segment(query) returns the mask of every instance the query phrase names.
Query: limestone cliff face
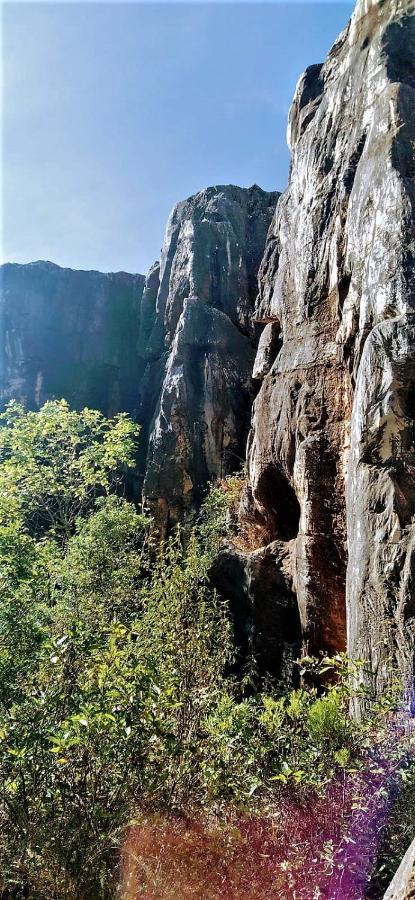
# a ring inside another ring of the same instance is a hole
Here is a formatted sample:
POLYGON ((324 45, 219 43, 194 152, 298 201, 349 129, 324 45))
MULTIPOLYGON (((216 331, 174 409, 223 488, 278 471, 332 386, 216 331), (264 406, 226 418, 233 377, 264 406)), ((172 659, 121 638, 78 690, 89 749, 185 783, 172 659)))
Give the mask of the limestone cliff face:
POLYGON ((295 681, 295 660, 303 645, 309 652, 345 650, 371 663, 377 692, 382 690, 394 665, 412 682, 414 671, 415 619, 415 15, 414 0, 359 0, 353 17, 323 65, 312 65, 299 81, 289 118, 288 137, 293 156, 289 184, 281 199, 258 188, 212 187, 176 206, 169 220, 161 257, 146 277, 73 272, 45 263, 3 267, 1 299, 2 350, 0 379, 1 401, 14 396, 35 408, 50 396, 65 396, 75 405, 96 406, 108 414, 123 408, 142 424, 140 467, 144 497, 162 531, 195 511, 208 481, 241 466, 254 398, 248 449, 248 483, 241 507, 242 530, 248 524, 250 540, 222 553, 211 576, 232 606, 242 656, 253 651, 263 672, 295 681))
POLYGON ((266 193, 256 186, 249 189, 227 186, 210 188, 176 206, 169 219, 159 269, 153 269, 146 287, 145 302, 154 307, 153 327, 149 329, 141 352, 149 358, 141 392, 147 418, 153 406, 149 429, 149 443, 144 484, 144 498, 153 511, 162 530, 186 516, 198 503, 208 481, 240 467, 243 461, 255 388, 252 373, 256 344, 253 310, 257 289, 257 275, 278 194, 266 193))
POLYGON ((109 415, 124 409, 142 425, 138 468, 144 487, 144 499, 152 510, 162 531, 196 509, 209 480, 240 467, 243 462, 255 388, 252 373, 257 335, 253 319, 258 271, 278 194, 264 192, 257 186, 247 189, 225 186, 209 188, 175 207, 168 222, 161 260, 152 267, 148 276, 75 271, 44 262, 21 265, 6 265, 1 268, 0 313, 1 339, 0 404, 14 397, 34 409, 51 397, 65 397, 74 407, 92 406, 109 415))
POLYGON ((291 556, 291 575, 301 616, 304 641, 310 651, 343 649, 372 663, 378 691, 384 685, 393 662, 410 678, 413 672, 415 611, 415 319, 415 267, 414 215, 415 193, 415 8, 409 0, 360 0, 351 21, 334 46, 325 64, 311 67, 300 80, 289 117, 288 138, 293 157, 288 189, 278 203, 260 272, 256 320, 264 324, 254 371, 264 380, 254 406, 248 453, 249 483, 242 516, 256 522, 258 546, 281 540, 291 556))
POLYGON ((27 265, 7 264, 1 267, 0 314, 0 403, 15 398, 35 410, 48 399, 65 397, 77 409, 85 405, 102 410, 107 415, 123 410, 135 415, 137 411, 140 364, 137 351, 144 276, 121 273, 111 274, 63 269, 49 262, 36 262, 27 265))

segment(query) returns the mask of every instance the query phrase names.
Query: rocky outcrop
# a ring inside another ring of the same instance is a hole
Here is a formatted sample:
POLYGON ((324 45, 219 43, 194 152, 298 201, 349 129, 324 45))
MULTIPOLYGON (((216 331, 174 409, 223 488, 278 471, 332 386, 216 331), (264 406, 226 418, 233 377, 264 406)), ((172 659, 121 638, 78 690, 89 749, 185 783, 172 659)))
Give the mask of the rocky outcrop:
POLYGON ((154 321, 141 352, 147 355, 148 363, 141 394, 147 418, 153 405, 149 431, 149 443, 143 493, 162 531, 183 518, 197 506, 208 481, 240 468, 243 461, 255 387, 252 374, 256 345, 256 333, 253 317, 258 271, 278 194, 268 194, 255 185, 249 190, 231 186, 210 188, 176 206, 169 219, 158 273, 153 270, 145 295, 154 308, 154 321), (156 393, 151 387, 157 383, 156 393))
POLYGON ((62 268, 49 262, 36 262, 27 265, 7 264, 1 267, 0 314, 1 339, 0 354, 0 403, 15 399, 25 403, 29 408, 36 409, 49 399, 65 397, 74 407, 88 406, 99 409, 107 415, 123 410, 135 415, 138 407, 138 384, 140 373, 140 361, 137 354, 141 301, 144 284, 144 276, 123 273, 105 274, 93 271, 77 271, 62 268))
POLYGON ((415 896, 415 840, 410 846, 389 887, 384 896, 384 900, 414 900, 415 896))
POLYGON ((415 459, 414 350, 415 273, 414 216, 415 190, 415 20, 411 0, 360 0, 350 23, 336 43, 324 65, 312 66, 299 81, 289 118, 288 137, 293 159, 288 189, 278 203, 259 276, 259 296, 254 318, 264 326, 254 370, 263 383, 255 402, 248 451, 249 482, 241 515, 256 523, 259 547, 275 541, 291 547, 292 581, 301 617, 304 643, 310 652, 344 650, 371 663, 378 692, 385 684, 393 663, 411 680, 413 672, 415 619, 414 573, 415 569, 415 459))
POLYGON ((1 268, 0 319, 2 329, 0 381, 0 403, 15 398, 36 409, 51 397, 65 397, 74 407, 91 406, 109 415, 121 410, 129 412, 142 425, 138 465, 145 501, 154 514, 161 532, 196 509, 209 481, 242 466, 255 388, 252 372, 257 340, 253 317, 258 271, 278 194, 265 192, 255 185, 247 190, 229 185, 209 188, 175 207, 169 219, 161 258, 146 276, 72 271, 43 261, 26 265, 7 264, 1 268))
POLYGON ((415 641, 415 149, 415 0, 358 0, 355 13, 323 65, 311 65, 299 82, 289 117, 288 138, 293 157, 288 188, 281 199, 258 188, 212 187, 177 205, 170 216, 160 262, 152 267, 145 282, 141 276, 76 273, 44 263, 4 267, 1 316, 4 332, 1 380, 2 400, 15 396, 35 407, 49 396, 66 396, 76 406, 88 403, 110 414, 120 408, 131 412, 142 425, 140 466, 144 498, 162 532, 195 511, 208 482, 239 467, 244 457, 252 402, 255 398, 247 455, 248 482, 241 505, 242 530, 247 522, 249 551, 227 549, 218 561, 214 578, 232 606, 241 653, 257 655, 263 670, 292 681, 300 645, 310 653, 344 650, 370 664, 375 692, 381 692, 394 668, 402 673, 412 691, 415 641))
POLYGON ((269 678, 282 687, 297 684, 299 680, 299 667, 297 662, 301 652, 301 626, 296 596, 293 589, 291 569, 291 546, 287 543, 276 541, 256 551, 246 552, 230 546, 224 547, 214 563, 211 574, 212 584, 228 602, 234 628, 235 645, 237 650, 237 664, 240 669, 252 669, 252 675, 269 678))

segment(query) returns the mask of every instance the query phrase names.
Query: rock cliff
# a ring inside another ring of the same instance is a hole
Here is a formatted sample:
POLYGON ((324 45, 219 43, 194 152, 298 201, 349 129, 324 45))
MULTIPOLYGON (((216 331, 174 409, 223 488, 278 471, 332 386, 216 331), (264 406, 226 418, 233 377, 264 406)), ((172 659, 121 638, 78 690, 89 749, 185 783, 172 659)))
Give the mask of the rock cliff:
POLYGON ((0 313, 1 344, 0 349, 0 403, 15 398, 35 410, 48 399, 65 397, 74 407, 90 406, 110 415, 122 409, 136 415, 138 401, 137 388, 140 372, 140 361, 137 355, 137 344, 139 336, 140 308, 144 284, 144 276, 123 273, 105 274, 94 271, 76 271, 61 268, 49 262, 37 262, 26 265, 8 264, 1 267, 0 313))
POLYGON ((257 289, 257 276, 268 230, 278 195, 266 193, 256 186, 249 189, 228 186, 210 188, 176 206, 169 219, 158 273, 153 268, 148 280, 148 304, 154 307, 153 323, 141 352, 147 355, 148 365, 141 392, 146 411, 141 417, 149 419, 149 444, 144 485, 144 497, 151 507, 162 529, 184 517, 197 504, 208 481, 242 466, 255 388, 252 374, 256 345, 253 311, 257 289), (158 382, 156 397, 151 386, 158 382))
POLYGON ((169 219, 160 262, 154 264, 147 276, 71 271, 43 261, 26 265, 7 264, 1 268, 0 314, 1 329, 0 401, 16 398, 34 409, 51 397, 65 397, 76 407, 90 405, 109 415, 124 409, 142 424, 139 467, 144 484, 144 499, 152 510, 162 531, 197 508, 208 481, 242 466, 255 388, 252 372, 257 340, 253 312, 257 290, 257 275, 278 194, 265 192, 255 185, 248 189, 231 186, 211 187, 175 207, 169 219))
POLYGON ((248 452, 248 483, 241 518, 255 522, 258 548, 279 540, 291 559, 290 574, 301 617, 303 640, 309 652, 345 650, 371 663, 378 692, 385 684, 394 663, 410 682, 413 675, 415 619, 414 579, 415 565, 415 401, 415 271, 414 267, 415 139, 415 8, 409 0, 360 0, 350 23, 332 49, 325 64, 311 66, 299 81, 289 118, 288 138, 293 158, 288 188, 278 203, 259 274, 259 294, 254 318, 264 326, 254 370, 263 381, 254 405, 248 452))
POLYGON ((295 680, 295 660, 302 647, 309 652, 344 650, 368 662, 374 674, 374 690, 383 690, 393 666, 403 673, 410 691, 413 685, 415 633, 415 115, 415 13, 413 0, 358 0, 354 15, 323 64, 311 66, 300 79, 289 116, 288 137, 292 159, 288 188, 281 198, 257 188, 212 187, 176 206, 170 216, 161 257, 146 277, 72 272, 45 263, 3 267, 1 392, 3 401, 13 395, 35 407, 49 396, 65 396, 77 406, 87 403, 109 414, 120 408, 130 412, 142 423, 141 459, 143 494, 162 532, 196 509, 208 481, 241 466, 253 406, 247 453, 248 480, 241 505, 241 529, 250 539, 222 552, 212 576, 234 611, 238 641, 243 655, 253 649, 261 669, 285 680, 295 680))

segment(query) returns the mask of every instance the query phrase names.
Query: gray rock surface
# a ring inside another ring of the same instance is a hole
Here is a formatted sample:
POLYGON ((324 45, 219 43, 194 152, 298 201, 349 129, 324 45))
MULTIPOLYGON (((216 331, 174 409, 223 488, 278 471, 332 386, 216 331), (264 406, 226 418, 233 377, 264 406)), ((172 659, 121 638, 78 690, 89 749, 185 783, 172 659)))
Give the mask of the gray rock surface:
POLYGON ((248 189, 231 186, 211 187, 175 206, 169 220, 160 262, 154 263, 147 276, 75 271, 44 262, 21 265, 7 264, 1 268, 0 312, 1 342, 0 375, 0 404, 13 397, 36 409, 48 398, 65 397, 74 407, 92 406, 109 415, 124 409, 142 424, 138 465, 146 503, 150 506, 162 531, 195 510, 209 481, 241 467, 244 457, 255 385, 251 376, 258 334, 252 320, 258 271, 278 194, 265 192, 255 185, 248 189))
POLYGON ((258 547, 279 540, 292 546, 292 580, 301 617, 304 644, 310 652, 345 650, 372 663, 378 691, 384 686, 394 661, 410 682, 413 674, 415 618, 414 579, 415 456, 414 351, 415 270, 414 219, 415 187, 415 5, 409 0, 360 0, 351 21, 322 65, 311 66, 299 81, 289 118, 288 135, 293 160, 288 188, 278 203, 260 271, 256 320, 265 324, 254 369, 263 382, 255 402, 248 451, 249 483, 241 515, 257 525, 258 547))
POLYGON ((291 567, 291 548, 289 543, 275 541, 266 547, 252 552, 244 552, 231 546, 223 548, 215 562, 211 575, 211 581, 222 597, 226 596, 234 625, 235 644, 238 654, 237 661, 240 668, 245 670, 254 664, 255 676, 270 677, 283 688, 288 684, 295 685, 299 682, 299 668, 297 663, 301 650, 301 627, 296 596, 293 590, 291 567))
POLYGON ((293 159, 288 187, 281 199, 258 188, 212 187, 177 205, 170 216, 161 257, 146 277, 72 272, 45 263, 2 267, 1 318, 3 332, 0 383, 3 401, 13 395, 35 407, 49 396, 65 396, 77 406, 86 403, 107 412, 128 409, 142 424, 140 465, 144 497, 162 531, 193 514, 209 481, 241 466, 254 401, 247 454, 248 482, 241 506, 241 519, 250 529, 249 551, 227 549, 218 561, 215 578, 232 605, 242 653, 253 650, 273 676, 295 679, 293 661, 301 646, 309 652, 347 650, 371 664, 377 693, 385 687, 393 667, 402 672, 412 692, 415 637, 415 114, 415 0, 358 0, 354 15, 322 65, 312 65, 300 79, 289 116, 288 137, 293 159))
POLYGON ((415 896, 415 839, 410 846, 398 870, 384 896, 384 900, 414 900, 415 896))
POLYGON ((153 329, 149 333, 145 349, 149 362, 141 393, 145 403, 146 386, 159 379, 160 387, 149 428, 149 444, 144 485, 144 496, 162 530, 182 519, 197 506, 208 481, 240 468, 244 458, 252 401, 256 390, 252 375, 257 340, 253 317, 258 271, 278 194, 267 194, 255 185, 249 189, 227 186, 209 188, 175 207, 169 219, 161 258, 157 294, 153 294, 155 313, 153 329))
POLYGON ((72 405, 79 408, 86 405, 99 409, 107 415, 123 410, 136 415, 138 404, 139 359, 137 353, 140 317, 140 307, 144 284, 144 276, 121 273, 104 274, 94 271, 77 271, 62 268, 49 262, 37 262, 26 265, 6 264, 0 270, 0 404, 12 398, 24 402, 29 408, 36 409, 48 399, 65 397, 72 405))

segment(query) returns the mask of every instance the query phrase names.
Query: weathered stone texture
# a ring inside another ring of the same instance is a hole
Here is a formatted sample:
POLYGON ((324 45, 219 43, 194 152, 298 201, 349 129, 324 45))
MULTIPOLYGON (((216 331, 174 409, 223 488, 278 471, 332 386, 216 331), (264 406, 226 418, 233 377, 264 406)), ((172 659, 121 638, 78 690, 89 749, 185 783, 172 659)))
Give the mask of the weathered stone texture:
POLYGON ((248 189, 226 186, 210 188, 175 207, 169 220, 161 258, 154 327, 148 338, 149 373, 153 370, 157 358, 162 368, 161 385, 149 431, 149 444, 144 485, 144 496, 162 530, 182 519, 197 506, 208 481, 239 468, 243 461, 255 387, 252 375, 256 344, 256 334, 253 318, 258 269, 278 194, 266 193, 256 186, 248 189))
POLYGON ((238 654, 237 661, 242 669, 254 662, 255 674, 272 678, 283 687, 297 684, 299 680, 299 667, 297 663, 301 650, 301 625, 296 597, 293 587, 291 569, 291 547, 289 542, 276 541, 253 552, 244 552, 230 546, 224 547, 215 562, 211 576, 212 584, 228 601, 234 627, 235 643, 238 654))
POLYGON ((289 116, 288 137, 293 159, 288 187, 281 199, 258 188, 212 187, 177 205, 170 216, 160 261, 152 267, 145 282, 141 276, 76 273, 44 263, 3 267, 1 392, 3 401, 13 395, 35 407, 49 396, 65 396, 77 406, 87 403, 109 413, 126 408, 142 425, 140 466, 144 496, 162 532, 196 510, 208 481, 239 467, 244 457, 252 402, 256 396, 248 445, 248 484, 240 509, 257 549, 223 551, 216 573, 233 608, 241 651, 255 650, 264 671, 293 679, 293 661, 302 644, 309 652, 345 650, 371 664, 378 693, 395 666, 413 686, 415 632, 415 114, 415 0, 358 0, 354 15, 323 64, 311 66, 300 79, 289 116), (264 325, 258 348, 257 332, 264 325))
POLYGON ((256 520, 261 544, 277 540, 294 543, 292 575, 308 651, 345 649, 347 608, 349 653, 372 662, 379 691, 383 687, 393 660, 409 678, 413 664, 415 608, 413 579, 415 530, 414 377, 415 244, 414 240, 415 160, 415 20, 410 0, 362 1, 323 65, 311 66, 299 82, 289 118, 288 136, 293 158, 289 185, 278 204, 260 272, 256 319, 265 324, 254 370, 264 380, 255 402, 248 451, 249 484, 242 515, 256 520))
POLYGON ((36 262, 27 265, 7 264, 1 267, 0 314, 0 403, 15 399, 25 403, 29 408, 36 409, 49 399, 65 397, 77 409, 85 405, 96 408, 109 415, 121 410, 137 414, 139 362, 137 354, 141 300, 144 284, 144 276, 123 273, 105 274, 93 271, 77 271, 61 268, 49 262, 36 262))
POLYGON ((397 872, 384 896, 384 900, 414 900, 415 896, 415 841, 412 842, 397 872))
POLYGON ((110 415, 120 410, 127 411, 142 424, 138 468, 144 485, 144 497, 162 531, 195 510, 210 480, 242 466, 255 388, 252 373, 257 337, 253 317, 258 271, 278 194, 265 192, 255 185, 248 189, 231 186, 211 187, 177 205, 169 218, 160 262, 154 263, 147 276, 74 271, 43 262, 1 267, 0 315, 1 335, 0 402, 15 398, 35 409, 51 397, 64 397, 76 407, 91 405, 110 415))

